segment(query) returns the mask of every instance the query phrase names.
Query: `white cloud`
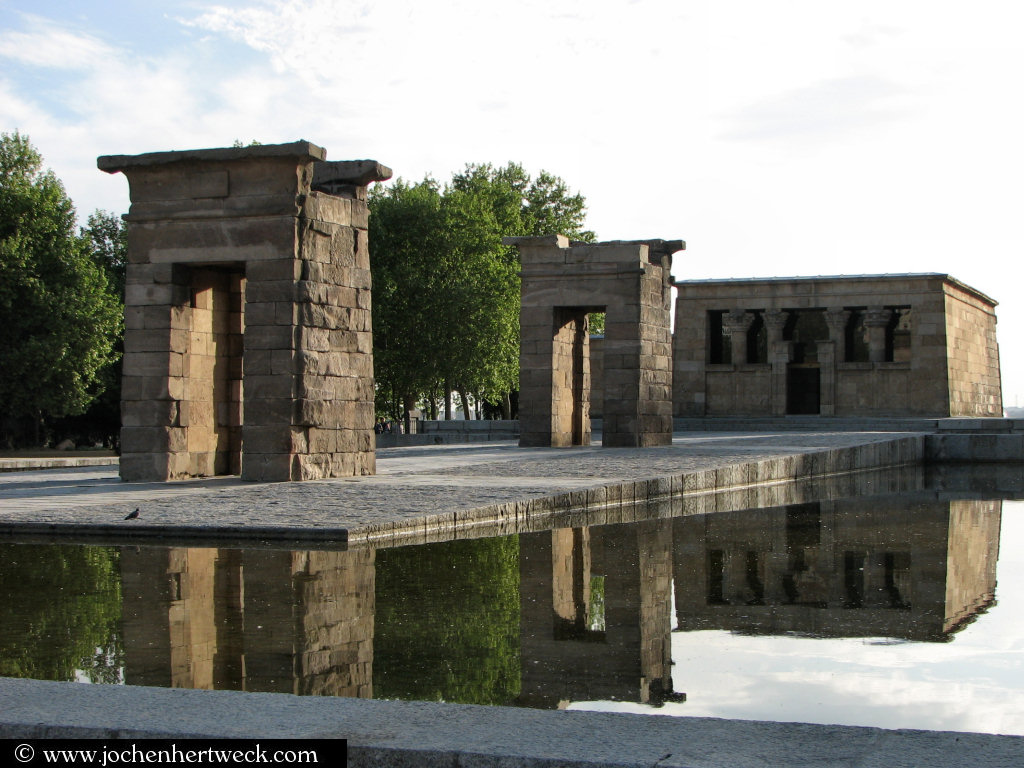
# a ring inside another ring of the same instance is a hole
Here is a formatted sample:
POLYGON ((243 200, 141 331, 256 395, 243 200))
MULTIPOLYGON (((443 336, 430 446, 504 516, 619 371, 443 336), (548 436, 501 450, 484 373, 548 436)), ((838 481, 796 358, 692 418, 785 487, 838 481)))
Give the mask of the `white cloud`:
POLYGON ((11 59, 21 64, 49 69, 75 70, 97 66, 116 53, 115 49, 103 41, 93 36, 54 25, 52 21, 39 16, 24 14, 27 30, 8 29, 0 32, 0 57, 11 59))

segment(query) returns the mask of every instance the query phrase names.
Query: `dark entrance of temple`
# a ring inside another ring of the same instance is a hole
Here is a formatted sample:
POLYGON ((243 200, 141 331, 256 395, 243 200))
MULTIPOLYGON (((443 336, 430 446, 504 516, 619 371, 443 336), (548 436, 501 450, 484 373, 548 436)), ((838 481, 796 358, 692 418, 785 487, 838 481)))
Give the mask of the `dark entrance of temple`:
POLYGON ((818 365, 790 364, 787 371, 787 406, 786 413, 795 415, 804 414, 820 414, 820 369, 818 365))

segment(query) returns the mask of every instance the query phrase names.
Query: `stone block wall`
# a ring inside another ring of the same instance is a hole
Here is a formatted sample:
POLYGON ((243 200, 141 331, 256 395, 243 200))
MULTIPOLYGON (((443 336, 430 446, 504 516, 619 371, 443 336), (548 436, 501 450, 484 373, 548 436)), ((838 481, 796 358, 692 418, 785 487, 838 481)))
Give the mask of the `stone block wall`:
POLYGON ((957 283, 948 283, 945 290, 946 354, 948 370, 950 416, 1002 416, 1001 382, 999 352, 996 336, 996 318, 992 304, 979 297, 976 292, 957 283))
POLYGON ((604 347, 604 335, 591 334, 589 341, 590 387, 590 414, 592 418, 603 418, 604 390, 604 365, 603 361, 604 347))
POLYGON ((770 412, 771 372, 770 365, 750 366, 729 366, 728 370, 715 370, 715 366, 710 366, 706 374, 707 390, 705 394, 707 407, 707 416, 724 416, 737 414, 766 413, 770 412))
POLYGON ((189 464, 187 473, 194 477, 240 473, 242 408, 241 393, 242 367, 242 292, 244 279, 240 274, 196 269, 193 273, 189 343, 182 368, 184 398, 179 405, 179 422, 184 430, 189 464))
POLYGON ((129 247, 127 271, 121 477, 127 480, 160 480, 238 472, 245 480, 299 480, 373 473, 373 385, 367 184, 390 177, 390 171, 373 161, 325 162, 323 149, 304 141, 281 145, 100 157, 100 169, 126 173, 132 190, 132 207, 126 217, 129 247))
POLYGON ((840 277, 679 281, 673 346, 673 403, 676 416, 775 416, 809 412, 827 416, 1001 416, 998 350, 995 340, 995 301, 942 273, 840 277), (797 376, 809 376, 811 401, 817 404, 809 411, 794 407, 797 376), (755 319, 762 323, 764 358, 752 362, 750 348, 755 319))

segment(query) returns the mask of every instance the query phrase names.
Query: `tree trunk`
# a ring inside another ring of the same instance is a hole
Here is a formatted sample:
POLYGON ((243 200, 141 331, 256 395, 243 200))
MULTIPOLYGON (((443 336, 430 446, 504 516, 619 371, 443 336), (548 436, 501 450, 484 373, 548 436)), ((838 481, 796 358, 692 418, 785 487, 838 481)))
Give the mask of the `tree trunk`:
POLYGON ((403 418, 405 426, 405 434, 411 434, 411 411, 415 409, 416 400, 415 395, 407 394, 403 396, 403 418))
POLYGON ((501 401, 502 419, 505 420, 510 420, 512 416, 512 413, 510 392, 506 392, 503 396, 501 401))
POLYGON ((470 409, 468 396, 465 389, 460 387, 457 390, 461 400, 465 420, 472 420, 473 418, 472 410, 470 409))
POLYGON ((444 385, 444 414, 445 420, 452 420, 453 416, 452 391, 450 384, 446 381, 444 385))

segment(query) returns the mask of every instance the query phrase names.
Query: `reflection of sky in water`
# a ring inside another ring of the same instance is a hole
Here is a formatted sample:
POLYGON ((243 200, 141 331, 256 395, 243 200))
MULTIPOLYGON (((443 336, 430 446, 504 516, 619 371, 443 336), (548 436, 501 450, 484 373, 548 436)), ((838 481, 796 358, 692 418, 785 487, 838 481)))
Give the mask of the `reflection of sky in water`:
POLYGON ((688 693, 686 703, 669 703, 660 708, 616 702, 574 703, 571 708, 639 712, 651 714, 712 717, 1013 734, 1024 734, 1024 502, 1004 502, 995 605, 945 643, 900 642, 877 639, 821 639, 787 636, 743 636, 720 630, 672 633, 673 681, 675 690, 688 693))

